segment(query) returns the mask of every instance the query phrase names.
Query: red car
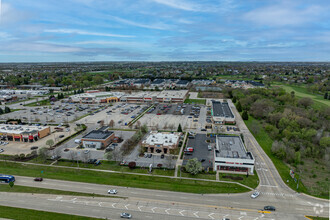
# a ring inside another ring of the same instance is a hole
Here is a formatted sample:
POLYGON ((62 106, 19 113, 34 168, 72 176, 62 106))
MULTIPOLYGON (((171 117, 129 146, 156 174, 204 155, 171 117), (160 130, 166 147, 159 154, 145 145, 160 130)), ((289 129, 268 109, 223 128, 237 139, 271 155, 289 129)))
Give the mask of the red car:
POLYGON ((43 181, 43 178, 42 177, 38 177, 33 180, 35 181, 39 181, 39 182, 43 181))

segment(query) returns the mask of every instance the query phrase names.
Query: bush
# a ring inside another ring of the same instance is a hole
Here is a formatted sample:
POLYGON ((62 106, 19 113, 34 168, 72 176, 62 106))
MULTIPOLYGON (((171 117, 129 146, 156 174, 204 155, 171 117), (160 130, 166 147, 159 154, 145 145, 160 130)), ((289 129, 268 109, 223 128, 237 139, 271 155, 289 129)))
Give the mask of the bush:
POLYGON ((157 167, 160 168, 164 165, 161 164, 157 164, 157 167))
POLYGON ((128 167, 131 169, 134 169, 136 166, 136 162, 133 161, 128 163, 128 167))

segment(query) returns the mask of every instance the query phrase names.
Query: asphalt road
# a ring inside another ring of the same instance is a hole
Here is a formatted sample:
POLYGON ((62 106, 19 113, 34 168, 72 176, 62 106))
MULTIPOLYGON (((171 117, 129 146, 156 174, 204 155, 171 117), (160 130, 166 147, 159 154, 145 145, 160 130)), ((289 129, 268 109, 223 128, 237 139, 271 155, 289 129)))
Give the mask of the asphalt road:
MULTIPOLYGON (((34 182, 32 177, 26 177, 16 176, 16 185, 20 185, 69 191, 92 193, 106 195, 108 190, 114 188, 118 190, 117 196, 126 198, 127 199, 107 198, 103 201, 101 198, 97 198, 98 204, 102 201, 107 209, 111 206, 114 210, 110 212, 118 214, 118 210, 134 213, 134 218, 139 219, 141 212, 146 214, 140 216, 152 214, 164 219, 174 219, 184 217, 210 219, 219 219, 225 216, 232 219, 304 219, 303 215, 312 215, 329 216, 329 203, 324 200, 315 199, 295 193, 291 194, 273 194, 264 192, 256 199, 250 199, 251 193, 235 194, 196 194, 132 188, 94 184, 58 180, 46 179, 42 182, 34 182), (262 213, 258 212, 266 205, 272 205, 276 207, 277 211, 269 213, 262 213)), ((74 214, 77 209, 92 209, 96 206, 103 207, 94 203, 89 203, 86 205, 85 201, 94 200, 90 198, 86 199, 76 197, 77 202, 67 201, 68 199, 56 199, 56 195, 48 196, 46 199, 36 195, 30 195, 17 200, 23 200, 22 204, 18 203, 6 203, 7 200, 0 196, 0 203, 10 205, 21 207, 27 207, 36 201, 39 205, 37 209, 47 210, 48 205, 53 208, 59 208, 52 211, 65 212, 68 210, 61 208, 63 203, 70 203, 69 206, 75 206, 69 213, 74 214)), ((100 211, 98 217, 105 217, 102 211, 100 211)), ((95 213, 91 211, 89 214, 95 213)))

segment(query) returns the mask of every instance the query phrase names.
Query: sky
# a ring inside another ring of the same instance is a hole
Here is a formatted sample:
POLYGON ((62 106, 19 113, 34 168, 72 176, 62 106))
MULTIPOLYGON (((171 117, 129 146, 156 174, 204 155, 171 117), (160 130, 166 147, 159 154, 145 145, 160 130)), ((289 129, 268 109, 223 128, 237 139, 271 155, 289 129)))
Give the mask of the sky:
POLYGON ((325 0, 0 0, 0 62, 60 62, 83 61, 330 61, 330 0, 325 0))

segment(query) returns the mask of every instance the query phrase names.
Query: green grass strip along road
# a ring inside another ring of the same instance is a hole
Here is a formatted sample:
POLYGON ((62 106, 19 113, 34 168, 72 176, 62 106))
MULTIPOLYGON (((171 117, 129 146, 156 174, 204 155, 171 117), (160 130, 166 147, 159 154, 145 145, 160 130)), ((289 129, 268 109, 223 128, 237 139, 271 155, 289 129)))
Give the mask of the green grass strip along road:
POLYGON ((201 104, 206 105, 206 99, 187 99, 183 102, 185 103, 192 104, 201 104))
POLYGON ((30 220, 38 220, 42 219, 53 220, 91 220, 100 219, 98 218, 93 218, 81 216, 71 215, 58 213, 42 211, 33 210, 29 209, 17 208, 5 206, 0 206, 0 212, 1 218, 6 218, 10 219, 23 220, 29 219, 30 220))
POLYGON ((0 173, 13 175, 30 176, 32 177, 41 176, 41 171, 43 171, 42 177, 45 178, 92 183, 114 185, 128 187, 144 188, 149 189, 173 191, 204 194, 209 193, 238 193, 247 192, 251 190, 237 184, 211 181, 205 181, 190 179, 184 179, 144 175, 136 175, 120 173, 112 173, 89 170, 67 168, 35 165, 20 163, 6 162, 0 161, 0 173))
POLYGON ((90 193, 86 193, 74 192, 58 190, 41 188, 31 187, 16 185, 15 184, 12 188, 8 185, 10 184, 1 184, 0 187, 0 192, 6 192, 25 193, 45 194, 65 195, 76 196, 96 197, 113 197, 111 196, 101 195, 90 193))

